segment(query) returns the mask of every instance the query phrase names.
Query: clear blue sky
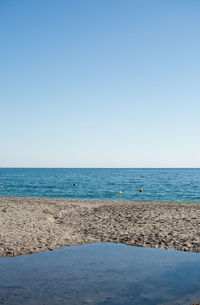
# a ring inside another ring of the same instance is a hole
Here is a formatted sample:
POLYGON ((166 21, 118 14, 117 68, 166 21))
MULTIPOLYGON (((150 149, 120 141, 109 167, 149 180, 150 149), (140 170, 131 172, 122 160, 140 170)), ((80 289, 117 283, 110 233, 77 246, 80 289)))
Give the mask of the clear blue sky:
POLYGON ((0 145, 0 167, 200 167, 200 0, 194 0, 72 0, 17 0, 0 0, 0 126, 1 130, 0 145))

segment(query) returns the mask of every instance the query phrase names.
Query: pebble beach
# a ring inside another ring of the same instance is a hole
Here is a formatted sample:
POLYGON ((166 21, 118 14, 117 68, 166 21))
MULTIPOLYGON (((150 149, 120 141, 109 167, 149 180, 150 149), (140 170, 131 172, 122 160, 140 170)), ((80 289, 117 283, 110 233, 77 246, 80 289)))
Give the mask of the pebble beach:
POLYGON ((69 246, 99 242, 113 242, 142 247, 148 247, 200 252, 200 204, 188 203, 139 202, 121 201, 85 200, 54 199, 40 198, 0 197, 0 257, 28 254, 69 246))

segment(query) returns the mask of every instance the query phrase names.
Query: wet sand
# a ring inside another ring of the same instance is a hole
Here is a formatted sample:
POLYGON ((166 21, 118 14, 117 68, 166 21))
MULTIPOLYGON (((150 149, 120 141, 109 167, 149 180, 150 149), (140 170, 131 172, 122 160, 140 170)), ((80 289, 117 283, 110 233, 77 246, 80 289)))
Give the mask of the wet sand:
POLYGON ((106 201, 49 199, 6 197, 0 197, 0 257, 27 254, 68 246, 75 245, 98 242, 114 242, 143 247, 150 247, 200 252, 200 204, 160 203, 154 202, 150 203, 142 202, 122 202, 117 201, 113 202, 106 201))

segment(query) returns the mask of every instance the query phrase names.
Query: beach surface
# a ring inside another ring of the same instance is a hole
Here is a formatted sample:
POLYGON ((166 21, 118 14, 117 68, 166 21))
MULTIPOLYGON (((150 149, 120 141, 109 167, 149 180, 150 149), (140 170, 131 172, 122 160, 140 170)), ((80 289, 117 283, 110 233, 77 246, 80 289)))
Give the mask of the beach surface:
POLYGON ((114 242, 143 247, 149 247, 171 249, 200 252, 200 204, 182 203, 135 202, 121 201, 107 201, 33 198, 7 197, 0 197, 0 257, 11 256, 34 253, 68 246, 99 242, 114 242))

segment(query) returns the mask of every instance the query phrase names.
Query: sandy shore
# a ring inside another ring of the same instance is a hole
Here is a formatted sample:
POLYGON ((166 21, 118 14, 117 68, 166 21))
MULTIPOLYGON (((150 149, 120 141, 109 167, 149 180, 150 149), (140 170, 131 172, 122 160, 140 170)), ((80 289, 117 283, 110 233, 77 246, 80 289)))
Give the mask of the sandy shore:
POLYGON ((135 202, 119 202, 97 201, 48 199, 5 197, 0 197, 0 257, 7 256, 12 256, 38 252, 73 245, 97 242, 116 242, 145 247, 152 247, 200 252, 200 204, 153 203, 135 202))

